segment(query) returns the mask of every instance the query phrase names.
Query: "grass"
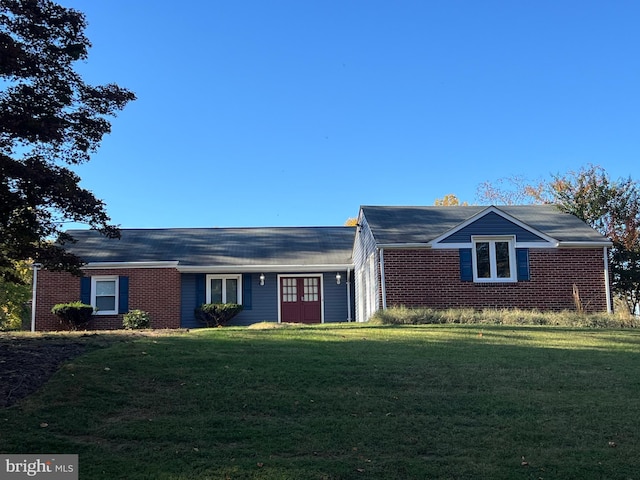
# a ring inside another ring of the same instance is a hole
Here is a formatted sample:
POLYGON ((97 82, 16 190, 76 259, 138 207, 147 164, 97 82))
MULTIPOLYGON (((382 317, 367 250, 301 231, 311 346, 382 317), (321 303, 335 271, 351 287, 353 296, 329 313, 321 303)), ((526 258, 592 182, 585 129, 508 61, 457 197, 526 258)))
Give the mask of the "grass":
POLYGON ((604 313, 581 313, 576 311, 543 312, 532 310, 508 309, 487 309, 483 310, 459 308, 453 309, 411 308, 400 306, 396 306, 377 311, 370 322, 379 325, 417 325, 440 324, 515 325, 548 325, 570 327, 608 328, 635 328, 640 327, 640 318, 632 315, 621 309, 614 314, 604 313))
POLYGON ((41 391, 0 413, 0 453, 79 453, 81 479, 408 479, 412 478, 571 479, 636 479, 640 470, 640 331, 628 330, 471 325, 385 326, 343 324, 303 328, 264 329, 224 328, 163 336, 141 337, 90 352, 65 365, 41 391))

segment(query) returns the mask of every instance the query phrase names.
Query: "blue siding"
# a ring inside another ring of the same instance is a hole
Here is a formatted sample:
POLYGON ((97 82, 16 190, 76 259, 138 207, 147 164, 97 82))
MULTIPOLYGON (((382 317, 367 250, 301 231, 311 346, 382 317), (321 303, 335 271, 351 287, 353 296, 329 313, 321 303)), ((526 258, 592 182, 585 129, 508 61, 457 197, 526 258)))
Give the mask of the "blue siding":
MULTIPOLYGON (((260 273, 251 275, 251 308, 244 310, 230 322, 230 325, 242 326, 260 322, 277 322, 278 318, 277 289, 277 275, 274 273, 265 273, 265 283, 262 287, 259 283, 259 279, 260 273)), ((246 290, 242 292, 245 296, 246 290)))
POLYGON ((194 315, 194 311, 198 303, 196 297, 196 279, 198 274, 181 274, 181 322, 180 324, 182 328, 196 328, 204 326, 196 320, 194 315))
MULTIPOLYGON (((277 322, 277 274, 266 274, 265 286, 259 286, 259 274, 243 275, 243 280, 250 281, 250 289, 244 288, 243 295, 250 295, 249 300, 251 307, 244 310, 231 321, 230 325, 245 325, 265 321, 277 322)), ((181 274, 181 328, 199 328, 204 326, 194 318, 194 309, 205 300, 199 301, 200 296, 198 292, 201 283, 200 279, 204 279, 206 275, 202 274, 181 274)))
MULTIPOLYGON (((243 274, 243 280, 250 281, 250 289, 244 288, 243 297, 250 293, 250 299, 244 298, 243 303, 248 300, 252 308, 246 308, 228 324, 230 325, 244 326, 260 322, 278 322, 278 306, 277 273, 265 273, 265 283, 262 287, 259 283, 259 274, 243 274)), ((328 272, 323 274, 324 290, 324 315, 325 322, 346 322, 348 317, 346 271, 343 271, 341 284, 337 285, 335 277, 336 272, 328 272)), ((204 326, 195 319, 194 310, 198 304, 198 276, 203 274, 187 274, 181 275, 181 328, 198 328, 204 326)), ((354 306, 354 285, 353 280, 351 284, 352 306, 352 319, 355 315, 354 306)))
POLYGON ((206 275, 201 273, 195 275, 195 305, 198 306, 203 304, 206 300, 206 275))
MULTIPOLYGON (((346 270, 341 272, 342 280, 340 286, 336 282, 336 272, 323 273, 324 289, 324 319, 325 323, 342 322, 346 322, 348 318, 347 297, 346 270)), ((351 295, 353 303, 354 291, 353 293, 353 282, 351 295)), ((354 314, 352 309, 352 319, 354 314)))
POLYGON ((521 242, 545 242, 546 240, 521 227, 499 215, 492 211, 474 222, 441 241, 441 243, 470 243, 472 235, 516 235, 516 241, 521 242))

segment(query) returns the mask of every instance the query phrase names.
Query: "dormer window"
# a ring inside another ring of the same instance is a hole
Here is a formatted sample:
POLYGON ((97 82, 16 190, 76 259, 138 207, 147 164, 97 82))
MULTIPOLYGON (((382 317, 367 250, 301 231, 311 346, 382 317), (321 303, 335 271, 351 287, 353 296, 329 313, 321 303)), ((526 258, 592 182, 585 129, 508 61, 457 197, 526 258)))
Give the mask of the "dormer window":
POLYGON ((472 250, 473 270, 473 280, 476 282, 513 282, 517 281, 515 238, 513 236, 495 237, 476 237, 472 237, 473 246, 472 250))

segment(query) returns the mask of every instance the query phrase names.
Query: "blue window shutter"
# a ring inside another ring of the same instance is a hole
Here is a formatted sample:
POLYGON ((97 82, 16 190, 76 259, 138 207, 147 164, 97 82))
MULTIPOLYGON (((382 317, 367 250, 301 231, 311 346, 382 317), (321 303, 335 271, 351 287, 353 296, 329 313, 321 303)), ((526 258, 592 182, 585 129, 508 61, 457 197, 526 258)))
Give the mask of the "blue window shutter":
POLYGON ((460 281, 473 281, 473 273, 472 254, 472 250, 469 248, 463 248, 459 250, 460 260, 460 281))
POLYGON ((527 248, 516 248, 517 274, 517 281, 530 281, 529 264, 529 252, 527 248))
POLYGON ((119 276, 119 282, 118 280, 119 288, 119 292, 118 313, 127 313, 129 310, 129 277, 125 276, 119 276))
POLYGON ((196 296, 195 294, 196 303, 195 307, 198 307, 203 304, 206 300, 206 278, 205 274, 197 274, 196 277, 196 296))
POLYGON ((252 310, 252 278, 251 274, 243 274, 243 282, 242 301, 244 310, 252 310))
POLYGON ((82 277, 80 280, 80 301, 84 304, 91 305, 91 277, 82 277))

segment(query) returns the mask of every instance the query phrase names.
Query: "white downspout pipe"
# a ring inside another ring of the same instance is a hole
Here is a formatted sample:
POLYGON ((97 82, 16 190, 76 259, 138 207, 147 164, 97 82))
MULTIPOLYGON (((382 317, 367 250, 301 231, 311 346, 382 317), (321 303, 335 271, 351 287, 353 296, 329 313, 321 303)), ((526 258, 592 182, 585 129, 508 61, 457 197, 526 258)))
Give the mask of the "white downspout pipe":
POLYGON ((351 274, 350 268, 347 268, 346 280, 347 292, 347 310, 348 316, 347 320, 348 322, 352 322, 351 301, 351 285, 350 272, 351 274))
POLYGON ((383 310, 387 310, 386 293, 385 271, 384 268, 384 248, 380 248, 379 253, 380 270, 381 284, 382 306, 383 310))
POLYGON ((608 253, 607 247, 603 247, 604 257, 604 273, 605 287, 607 307, 607 313, 612 313, 613 311, 612 304, 612 300, 610 280, 609 264, 608 253))
POLYGON ((38 263, 33 263, 32 266, 33 271, 32 292, 32 299, 31 306, 32 310, 31 315, 31 332, 35 332, 36 320, 36 307, 37 285, 37 275, 38 269, 42 267, 42 264, 38 263))

